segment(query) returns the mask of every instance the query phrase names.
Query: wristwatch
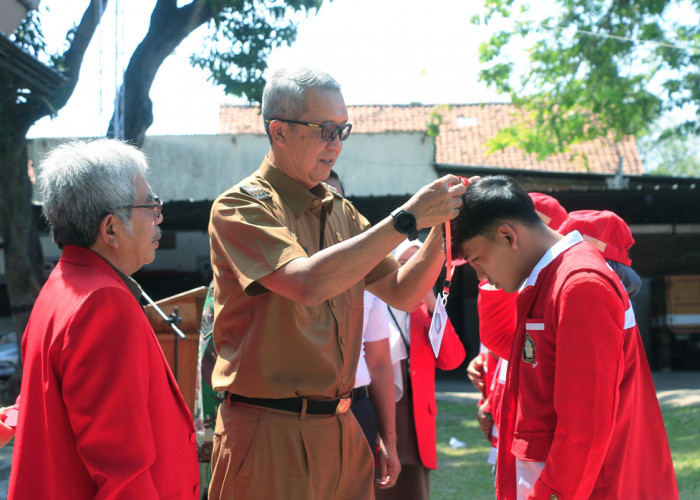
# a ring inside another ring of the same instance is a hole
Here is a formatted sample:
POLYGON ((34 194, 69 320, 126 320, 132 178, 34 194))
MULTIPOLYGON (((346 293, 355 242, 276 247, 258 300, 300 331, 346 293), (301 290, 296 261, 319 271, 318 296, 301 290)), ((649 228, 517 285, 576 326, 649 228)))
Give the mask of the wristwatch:
POLYGON ((397 208, 391 214, 396 230, 400 233, 407 235, 408 239, 412 241, 418 237, 418 233, 416 219, 414 215, 407 211, 397 208))

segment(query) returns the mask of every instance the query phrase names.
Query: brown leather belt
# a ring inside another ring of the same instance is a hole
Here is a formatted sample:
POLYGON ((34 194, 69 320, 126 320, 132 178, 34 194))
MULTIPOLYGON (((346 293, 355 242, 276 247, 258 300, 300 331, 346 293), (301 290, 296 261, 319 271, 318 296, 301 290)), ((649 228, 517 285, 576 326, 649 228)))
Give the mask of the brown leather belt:
POLYGON ((345 414, 349 409, 352 401, 351 397, 331 400, 315 400, 302 398, 251 398, 227 392, 225 398, 229 405, 231 405, 236 402, 246 404, 290 412, 301 413, 303 409, 304 399, 306 402, 306 414, 325 415, 345 414))

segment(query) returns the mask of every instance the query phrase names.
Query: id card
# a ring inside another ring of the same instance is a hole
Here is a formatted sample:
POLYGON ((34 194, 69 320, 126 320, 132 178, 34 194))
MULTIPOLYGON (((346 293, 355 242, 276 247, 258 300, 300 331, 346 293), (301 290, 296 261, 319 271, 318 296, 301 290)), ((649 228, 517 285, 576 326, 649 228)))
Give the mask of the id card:
POLYGON ((447 313, 445 308, 446 298, 443 298, 442 293, 439 293, 436 299, 436 303, 428 335, 435 357, 438 357, 446 324, 448 318, 447 313))

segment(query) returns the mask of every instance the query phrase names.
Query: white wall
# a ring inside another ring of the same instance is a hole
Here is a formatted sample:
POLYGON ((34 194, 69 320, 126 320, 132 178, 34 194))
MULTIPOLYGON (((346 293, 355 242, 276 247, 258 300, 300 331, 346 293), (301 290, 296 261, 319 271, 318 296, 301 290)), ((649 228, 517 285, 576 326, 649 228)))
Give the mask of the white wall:
MULTIPOLYGON (((146 136, 143 147, 151 170, 148 176, 149 184, 163 201, 194 200, 212 200, 222 192, 257 169, 268 150, 269 144, 266 136, 254 135, 204 135, 200 136, 146 136)), ((52 148, 68 140, 53 138, 28 140, 28 154, 38 173, 42 159, 52 148)), ((41 198, 35 194, 35 199, 41 198)))
MULTIPOLYGON (((191 200, 212 200, 225 190, 257 169, 269 148, 267 136, 246 134, 242 135, 160 136, 147 136, 143 148, 151 168, 148 180, 153 189, 163 201, 191 200)), ((420 132, 369 134, 352 134, 345 144, 335 167, 342 179, 348 196, 380 196, 412 194, 436 177, 433 165, 435 148, 434 139, 420 132)), ((38 172, 41 160, 50 149, 65 141, 65 139, 36 139, 28 141, 29 156, 38 172)))
POLYGON ((266 136, 248 134, 235 136, 226 135, 190 136, 147 136, 143 146, 151 168, 149 179, 152 188, 164 201, 185 200, 212 200, 231 186, 252 173, 258 168, 269 148, 269 143, 266 136))
POLYGON ((434 139, 420 132, 404 132, 400 133, 366 134, 352 134, 344 144, 344 148, 334 168, 341 178, 348 196, 384 196, 413 194, 423 186, 436 178, 434 167, 435 144, 434 139))

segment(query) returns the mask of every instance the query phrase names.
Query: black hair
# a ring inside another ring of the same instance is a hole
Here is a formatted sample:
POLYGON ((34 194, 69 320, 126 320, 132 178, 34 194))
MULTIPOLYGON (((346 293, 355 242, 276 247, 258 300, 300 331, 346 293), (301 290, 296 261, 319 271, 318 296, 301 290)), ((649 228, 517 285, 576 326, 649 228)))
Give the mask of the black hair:
POLYGON ((461 244, 477 236, 481 236, 491 239, 499 225, 507 220, 520 222, 530 226, 536 226, 543 223, 535 210, 531 197, 510 177, 503 175, 484 177, 476 180, 469 184, 462 198, 462 204, 458 217, 451 221, 452 243, 452 251, 455 256, 461 256, 461 244))

